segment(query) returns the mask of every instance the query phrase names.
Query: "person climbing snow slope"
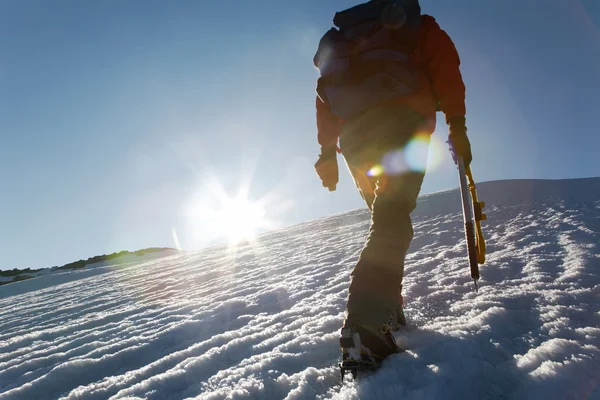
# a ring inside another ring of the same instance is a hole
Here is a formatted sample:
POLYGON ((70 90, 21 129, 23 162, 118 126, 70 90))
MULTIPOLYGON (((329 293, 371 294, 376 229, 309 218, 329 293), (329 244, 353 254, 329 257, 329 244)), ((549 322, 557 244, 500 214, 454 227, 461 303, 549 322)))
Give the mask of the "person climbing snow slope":
POLYGON ((417 136, 428 141, 435 128, 436 111, 442 111, 449 128, 448 142, 455 160, 460 155, 468 166, 472 159, 466 125, 465 88, 459 67, 460 59, 454 43, 432 16, 422 15, 418 0, 373 0, 337 13, 334 18, 334 26, 321 39, 313 62, 321 74, 317 82, 316 114, 320 154, 315 167, 324 187, 335 190, 338 180, 337 152, 341 153, 356 185, 371 212, 371 222, 368 237, 352 273, 345 318, 341 332, 342 366, 351 364, 375 368, 389 355, 399 351, 391 330, 404 322, 401 295, 405 256, 414 235, 410 215, 415 208, 425 171, 408 168, 402 149, 417 136))

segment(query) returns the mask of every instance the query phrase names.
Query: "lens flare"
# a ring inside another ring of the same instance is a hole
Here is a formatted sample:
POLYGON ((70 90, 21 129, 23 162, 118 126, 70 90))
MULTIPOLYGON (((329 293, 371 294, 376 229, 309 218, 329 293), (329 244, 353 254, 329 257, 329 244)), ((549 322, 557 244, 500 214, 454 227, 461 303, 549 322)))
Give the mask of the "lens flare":
POLYGON ((408 168, 405 157, 405 149, 400 149, 389 152, 383 156, 382 160, 382 164, 386 174, 391 175, 397 175, 406 172, 408 168))
POLYGON ((427 165, 430 137, 426 134, 417 134, 407 145, 404 150, 406 163, 408 170, 421 172, 425 172, 427 165))
POLYGON ((435 136, 432 136, 430 142, 429 148, 429 152, 427 166, 427 171, 431 171, 435 170, 442 164, 447 153, 447 147, 444 141, 435 136))
MULTIPOLYGON (((426 133, 420 133, 415 136, 407 143, 405 147, 388 152, 382 157, 381 164, 371 168, 367 174, 370 176, 380 176, 384 174, 391 175, 396 175, 411 171, 425 172, 426 167, 434 167, 438 165, 439 161, 435 164, 428 164, 428 157, 430 150, 430 135, 426 133)), ((437 155, 437 145, 435 149, 436 159, 440 159, 437 155)))
POLYGON ((374 165, 367 173, 367 175, 373 177, 379 176, 383 174, 385 172, 383 166, 381 165, 374 165))
POLYGON ((172 231, 173 241, 177 250, 182 250, 177 233, 174 227, 173 226, 172 231))

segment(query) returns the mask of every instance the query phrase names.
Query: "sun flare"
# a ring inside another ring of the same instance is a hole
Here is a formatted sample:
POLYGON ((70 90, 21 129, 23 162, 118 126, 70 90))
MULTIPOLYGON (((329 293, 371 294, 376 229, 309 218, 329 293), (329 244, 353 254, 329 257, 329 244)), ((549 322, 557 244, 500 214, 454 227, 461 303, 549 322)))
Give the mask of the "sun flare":
POLYGON ((254 244, 259 233, 266 229, 270 229, 269 222, 266 218, 266 210, 262 203, 249 200, 242 190, 237 197, 229 197, 219 185, 215 185, 213 194, 219 193, 208 201, 198 202, 191 207, 190 214, 192 223, 203 236, 209 235, 213 241, 219 238, 226 238, 231 246, 235 246, 244 242, 254 244))
POLYGON ((222 230, 229 238, 231 243, 235 244, 244 240, 251 241, 255 238, 258 232, 265 224, 264 218, 265 216, 265 211, 261 206, 256 203, 249 203, 244 197, 240 197, 233 199, 224 199, 221 203, 220 207, 215 211, 215 219, 217 223, 222 225, 222 230))

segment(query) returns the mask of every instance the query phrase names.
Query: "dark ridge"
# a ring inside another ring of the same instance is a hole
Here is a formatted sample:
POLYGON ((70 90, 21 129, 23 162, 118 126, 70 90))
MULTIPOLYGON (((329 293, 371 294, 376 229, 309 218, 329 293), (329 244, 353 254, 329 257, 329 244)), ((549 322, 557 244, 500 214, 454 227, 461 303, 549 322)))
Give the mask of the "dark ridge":
POLYGON ((16 276, 25 273, 33 273, 41 271, 41 269, 32 269, 30 268, 20 269, 15 268, 11 270, 0 270, 0 276, 10 277, 12 276, 16 276))
POLYGON ((177 251, 176 249, 170 248, 157 248, 153 247, 132 252, 125 250, 106 255, 100 255, 88 258, 87 260, 80 260, 60 266, 56 266, 52 267, 52 270, 72 270, 84 268, 87 265, 110 260, 121 256, 128 255, 132 255, 141 256, 146 254, 164 251, 177 251))

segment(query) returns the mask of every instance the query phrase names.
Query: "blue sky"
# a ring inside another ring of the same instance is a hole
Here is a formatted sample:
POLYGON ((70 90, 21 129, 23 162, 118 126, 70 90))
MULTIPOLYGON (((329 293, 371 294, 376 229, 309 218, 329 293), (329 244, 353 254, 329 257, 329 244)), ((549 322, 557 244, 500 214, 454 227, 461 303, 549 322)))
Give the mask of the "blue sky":
MULTIPOLYGON (((311 60, 320 37, 329 27, 333 13, 357 3, 342 0, 205 2, 195 1, 52 1, 11 0, 0 2, 0 268, 46 267, 124 249, 132 250, 153 246, 177 246, 192 250, 213 242, 220 233, 197 217, 199 208, 218 205, 214 195, 215 181, 233 198, 245 186, 250 201, 264 200, 266 218, 282 226, 365 206, 344 169, 336 192, 330 193, 321 187, 312 167, 318 153, 314 112, 314 88, 317 75, 311 60)), ((462 59, 462 73, 467 86, 467 120, 474 153, 473 171, 478 181, 520 178, 568 178, 600 176, 598 117, 600 110, 600 3, 594 0, 539 0, 492 2, 421 0, 423 12, 433 15, 454 40, 462 59)), ((445 149, 433 151, 422 194, 457 187, 456 172, 445 149)), ((441 143, 448 131, 440 122, 433 139, 441 143)))

